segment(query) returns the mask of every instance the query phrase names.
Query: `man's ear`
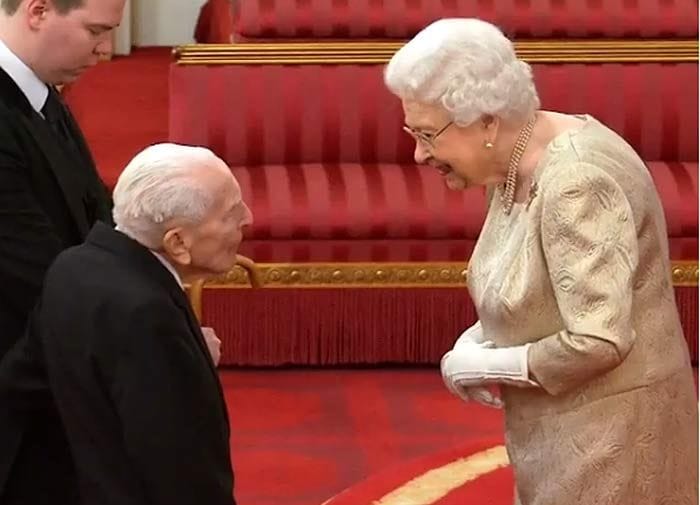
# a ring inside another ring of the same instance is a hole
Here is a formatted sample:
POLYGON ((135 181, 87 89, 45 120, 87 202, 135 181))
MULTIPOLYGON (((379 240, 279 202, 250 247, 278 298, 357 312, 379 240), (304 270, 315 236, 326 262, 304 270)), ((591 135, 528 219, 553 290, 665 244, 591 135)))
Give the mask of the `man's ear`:
POLYGON ((192 241, 191 235, 181 227, 177 227, 168 230, 163 237, 162 246, 165 253, 174 261, 184 266, 190 265, 192 260, 190 252, 192 241))
POLYGON ((48 12, 54 7, 49 0, 29 0, 25 5, 28 23, 31 29, 37 30, 44 21, 48 12))

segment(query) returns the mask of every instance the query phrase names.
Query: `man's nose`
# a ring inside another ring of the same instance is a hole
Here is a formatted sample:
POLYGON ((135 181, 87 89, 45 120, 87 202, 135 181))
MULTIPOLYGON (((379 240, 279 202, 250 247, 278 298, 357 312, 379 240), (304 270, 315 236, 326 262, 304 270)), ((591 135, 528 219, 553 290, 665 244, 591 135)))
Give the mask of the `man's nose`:
POLYGON ((242 221, 241 222, 241 226, 249 226, 253 224, 253 216, 252 212, 248 206, 248 205, 244 203, 244 216, 242 221))
POLYGON ((103 59, 111 55, 113 48, 113 44, 111 36, 105 38, 105 39, 101 41, 95 46, 94 53, 98 58, 98 60, 103 59))

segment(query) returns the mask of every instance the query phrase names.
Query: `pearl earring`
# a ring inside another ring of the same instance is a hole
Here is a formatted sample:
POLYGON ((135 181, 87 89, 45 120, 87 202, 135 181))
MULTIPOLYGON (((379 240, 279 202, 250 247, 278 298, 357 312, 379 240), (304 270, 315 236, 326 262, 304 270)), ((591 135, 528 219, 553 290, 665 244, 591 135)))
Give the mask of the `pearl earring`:
POLYGON ((487 141, 484 143, 484 147, 487 149, 492 149, 493 147, 493 143, 489 141, 487 141))

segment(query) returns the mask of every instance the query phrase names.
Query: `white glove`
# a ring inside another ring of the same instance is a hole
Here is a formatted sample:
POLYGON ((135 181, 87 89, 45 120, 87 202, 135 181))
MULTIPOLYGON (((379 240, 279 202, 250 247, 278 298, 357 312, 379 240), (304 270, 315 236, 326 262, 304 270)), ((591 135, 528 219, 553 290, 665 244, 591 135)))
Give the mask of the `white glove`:
MULTIPOLYGON (((475 401, 483 405, 495 408, 502 408, 502 401, 486 387, 480 386, 455 385, 445 374, 445 358, 449 355, 449 351, 442 359, 441 364, 441 370, 443 381, 450 392, 464 401, 475 401)), ((478 322, 466 330, 460 335, 454 345, 454 349, 469 346, 480 346, 493 347, 493 342, 484 342, 484 337, 480 322, 478 322)))
POLYGON ((201 330, 205 340, 208 349, 215 366, 218 366, 221 356, 221 340, 217 337, 215 332, 213 328, 209 327, 202 327, 201 330))
MULTIPOLYGON (((441 363, 441 371, 444 384, 450 392, 461 399, 466 402, 474 401, 488 407, 497 408, 502 408, 503 406, 501 399, 490 391, 488 387, 482 386, 478 386, 460 385, 453 382, 446 374, 445 361, 452 351, 450 351, 443 356, 441 363)), ((477 346, 480 344, 471 344, 477 346)))
POLYGON ((535 382, 530 380, 527 361, 527 351, 530 344, 512 347, 495 348, 477 344, 456 347, 444 356, 442 367, 444 376, 455 386, 480 386, 497 383, 525 387, 539 385, 535 382))

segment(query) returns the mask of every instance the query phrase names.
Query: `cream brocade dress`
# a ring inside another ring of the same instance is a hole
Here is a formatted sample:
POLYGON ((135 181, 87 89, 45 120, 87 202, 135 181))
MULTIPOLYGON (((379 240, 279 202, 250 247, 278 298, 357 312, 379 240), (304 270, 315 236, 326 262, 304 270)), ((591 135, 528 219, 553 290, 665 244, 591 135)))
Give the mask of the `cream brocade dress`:
POLYGON ((530 203, 516 203, 510 216, 504 214, 497 189, 469 266, 468 284, 486 338, 503 347, 532 343, 529 352, 530 371, 543 388, 501 387, 505 406, 506 446, 516 479, 516 504, 534 505, 698 505, 698 429, 697 406, 691 367, 675 303, 663 210, 648 170, 633 149, 619 136, 588 115, 580 129, 561 134, 550 143, 533 177, 538 189, 530 203))

